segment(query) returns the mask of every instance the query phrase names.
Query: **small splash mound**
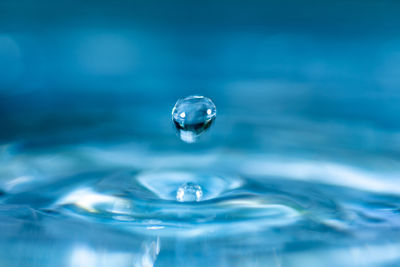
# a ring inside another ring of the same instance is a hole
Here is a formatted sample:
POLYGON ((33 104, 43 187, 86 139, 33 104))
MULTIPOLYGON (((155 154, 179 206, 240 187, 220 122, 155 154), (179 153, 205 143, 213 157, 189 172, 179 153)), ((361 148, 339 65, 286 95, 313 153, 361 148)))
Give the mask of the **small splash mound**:
POLYGON ((189 201, 205 201, 219 198, 242 186, 243 182, 240 178, 232 176, 216 175, 205 173, 196 173, 188 171, 167 171, 163 172, 145 172, 141 173, 135 177, 135 181, 139 183, 147 191, 153 193, 155 198, 164 200, 184 202, 189 201))
POLYGON ((212 124, 216 117, 216 108, 213 102, 209 98, 202 96, 191 96, 178 100, 172 110, 172 120, 177 130, 182 141, 189 143, 193 143, 197 141, 198 137, 204 132, 211 127, 212 124))
POLYGON ((201 200, 203 194, 202 189, 199 185, 191 183, 185 183, 185 184, 179 187, 177 191, 176 196, 177 201, 182 202, 197 202, 201 200))

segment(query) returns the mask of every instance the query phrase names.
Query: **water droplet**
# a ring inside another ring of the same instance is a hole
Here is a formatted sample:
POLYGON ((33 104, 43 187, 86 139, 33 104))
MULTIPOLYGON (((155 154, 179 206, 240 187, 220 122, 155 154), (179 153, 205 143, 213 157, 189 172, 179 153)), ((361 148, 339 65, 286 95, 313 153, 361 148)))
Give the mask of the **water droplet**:
POLYGON ((179 99, 175 105, 172 111, 172 119, 177 130, 178 130, 181 140, 190 143, 196 142, 198 136, 207 130, 212 124, 216 117, 216 108, 214 104, 210 99, 203 96, 190 96, 183 99, 179 99))
POLYGON ((176 196, 177 201, 182 202, 191 202, 200 201, 202 197, 203 193, 202 189, 199 185, 192 183, 186 183, 179 187, 177 191, 176 196))

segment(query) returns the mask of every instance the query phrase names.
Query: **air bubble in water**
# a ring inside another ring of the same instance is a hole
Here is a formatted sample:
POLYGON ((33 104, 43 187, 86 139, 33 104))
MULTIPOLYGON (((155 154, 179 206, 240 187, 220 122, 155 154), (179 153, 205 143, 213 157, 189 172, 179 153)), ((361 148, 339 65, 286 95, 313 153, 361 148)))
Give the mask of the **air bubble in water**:
POLYGON ((213 102, 209 98, 202 96, 191 96, 178 100, 174 107, 172 111, 172 119, 175 126, 179 133, 181 140, 190 143, 196 142, 198 136, 207 130, 212 124, 216 117, 216 108, 213 102))
POLYGON ((177 201, 182 202, 191 202, 200 201, 202 197, 203 193, 202 189, 199 185, 192 183, 186 183, 181 186, 178 189, 176 193, 176 197, 177 201))

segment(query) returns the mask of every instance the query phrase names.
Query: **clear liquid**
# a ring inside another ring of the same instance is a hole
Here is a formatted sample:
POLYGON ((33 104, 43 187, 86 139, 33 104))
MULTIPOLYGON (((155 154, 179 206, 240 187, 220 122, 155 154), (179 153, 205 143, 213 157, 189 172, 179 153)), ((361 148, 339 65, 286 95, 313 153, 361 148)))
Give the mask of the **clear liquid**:
POLYGON ((178 100, 174 107, 172 111, 172 120, 181 140, 188 143, 192 143, 196 142, 199 136, 210 128, 214 121, 216 117, 216 108, 213 102, 208 98, 201 96, 190 96, 185 98, 178 100))
POLYGON ((155 1, 83 1, 65 4, 54 1, 25 1, 3 0, 0 9, 2 30, 0 39, 0 267, 104 267, 169 266, 261 267, 270 266, 293 267, 379 267, 400 266, 400 119, 399 3, 395 1, 204 1, 167 2, 155 1), (218 124, 208 108, 202 109, 199 123, 193 123, 189 113, 178 113, 171 127, 171 109, 178 97, 200 92, 211 97, 218 105, 218 124), (191 188, 188 201, 180 202, 176 192, 186 184, 201 186, 201 199, 191 188), (103 23, 105 17, 113 18, 103 23))
POLYGON ((204 151, 200 153, 147 151, 138 149, 132 143, 103 148, 87 145, 75 145, 51 150, 20 151, 2 162, 2 172, 11 176, 18 170, 18 176, 3 181, 0 211, 2 234, 0 257, 4 266, 12 266, 19 260, 5 251, 24 249, 21 260, 53 264, 62 262, 61 266, 101 266, 118 262, 120 266, 131 266, 132 262, 139 266, 168 266, 190 261, 192 266, 201 266, 206 262, 216 261, 219 266, 235 266, 234 257, 244 266, 266 266, 281 262, 288 266, 299 266, 299 262, 328 266, 376 266, 397 260, 400 220, 398 215, 400 186, 391 179, 392 174, 364 169, 338 162, 252 153, 228 155, 222 151, 204 151), (176 199, 180 189, 189 195, 176 199), (193 258, 193 251, 202 254, 202 258, 193 258), (36 162, 27 170, 26 162, 36 162), (353 253, 362 253, 363 257, 354 256, 353 253), (44 254, 38 251, 51 251, 44 254))

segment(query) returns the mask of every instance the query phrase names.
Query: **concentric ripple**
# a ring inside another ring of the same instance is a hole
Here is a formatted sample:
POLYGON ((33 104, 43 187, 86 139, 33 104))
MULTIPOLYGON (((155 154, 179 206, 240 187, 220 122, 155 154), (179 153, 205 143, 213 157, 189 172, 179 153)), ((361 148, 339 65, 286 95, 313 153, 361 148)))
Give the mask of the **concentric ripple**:
POLYGON ((249 191, 241 179, 236 177, 217 176, 205 174, 197 174, 190 172, 168 171, 170 172, 156 172, 140 173, 132 177, 128 175, 107 177, 92 187, 80 187, 63 196, 56 204, 60 208, 73 214, 107 223, 125 222, 122 227, 132 228, 132 230, 141 229, 157 230, 166 234, 177 233, 190 235, 229 229, 229 231, 219 231, 221 235, 239 232, 253 231, 261 227, 284 225, 294 222, 300 218, 300 211, 296 209, 295 203, 284 203, 271 195, 261 194, 249 191), (201 200, 182 202, 176 199, 177 190, 182 189, 182 184, 196 184, 203 189, 201 200), (120 186, 111 187, 106 185, 112 182, 120 186), (252 227, 237 227, 241 225, 248 225, 250 221, 252 227), (129 183, 130 187, 123 187, 129 183))
POLYGON ((108 229, 125 230, 133 234, 172 237, 230 237, 262 233, 262 243, 273 242, 278 245, 291 240, 310 242, 321 242, 330 243, 377 240, 385 235, 398 239, 397 232, 400 224, 397 173, 384 169, 377 171, 337 162, 324 162, 293 158, 283 158, 261 155, 226 154, 219 156, 217 152, 199 155, 193 154, 154 154, 133 149, 128 149, 110 149, 76 148, 69 153, 64 152, 26 156, 24 162, 8 160, 8 164, 3 164, 2 173, 5 178, 0 184, 1 195, 0 200, 4 207, 23 207, 14 214, 6 210, 2 213, 5 220, 9 217, 26 219, 38 214, 81 222, 87 221, 108 229), (266 238, 273 235, 274 239, 266 238))

